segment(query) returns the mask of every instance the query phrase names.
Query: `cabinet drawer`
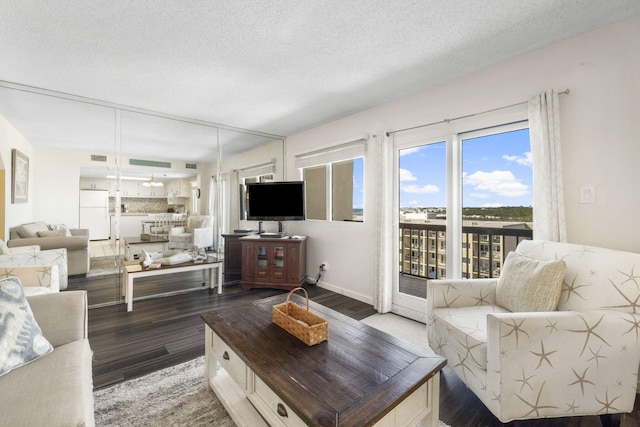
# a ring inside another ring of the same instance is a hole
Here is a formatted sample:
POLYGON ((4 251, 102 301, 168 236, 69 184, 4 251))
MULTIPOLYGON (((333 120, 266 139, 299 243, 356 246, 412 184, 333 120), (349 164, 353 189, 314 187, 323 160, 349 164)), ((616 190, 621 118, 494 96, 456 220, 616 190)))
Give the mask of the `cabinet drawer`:
POLYGON ((306 424, 294 413, 292 409, 285 404, 258 376, 254 374, 254 388, 253 393, 248 396, 271 426, 276 426, 291 427, 306 426, 306 424))
POLYGON ((238 357, 236 353, 231 350, 217 334, 213 333, 212 346, 217 359, 225 370, 243 390, 246 390, 247 382, 247 368, 245 363, 238 357))

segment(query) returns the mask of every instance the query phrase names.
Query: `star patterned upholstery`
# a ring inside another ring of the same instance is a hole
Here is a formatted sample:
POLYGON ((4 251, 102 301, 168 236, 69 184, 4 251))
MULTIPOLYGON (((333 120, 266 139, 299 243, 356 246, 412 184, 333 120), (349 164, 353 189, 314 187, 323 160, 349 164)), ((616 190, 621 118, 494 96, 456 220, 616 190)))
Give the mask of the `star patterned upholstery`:
POLYGON ((516 253, 538 260, 563 260, 566 267, 557 311, 512 312, 496 304, 496 289, 499 279, 429 280, 427 284, 427 327, 430 346, 434 351, 448 359, 448 365, 501 422, 521 419, 623 413, 632 411, 635 401, 640 361, 640 254, 568 243, 527 240, 519 243, 516 253))

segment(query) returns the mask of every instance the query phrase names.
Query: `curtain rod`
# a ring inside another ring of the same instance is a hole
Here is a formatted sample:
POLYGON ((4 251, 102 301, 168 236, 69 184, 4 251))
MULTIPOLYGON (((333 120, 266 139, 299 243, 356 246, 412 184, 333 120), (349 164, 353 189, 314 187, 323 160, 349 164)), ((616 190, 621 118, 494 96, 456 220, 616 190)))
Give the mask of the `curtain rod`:
MULTIPOLYGON (((386 136, 388 137, 393 134, 397 133, 431 126, 439 124, 447 123, 458 120, 476 116, 479 115, 497 111, 525 104, 529 101, 524 101, 509 105, 479 112, 457 117, 450 119, 445 119, 438 121, 406 128, 386 132, 386 136)), ((570 94, 570 89, 567 89, 561 92, 558 92, 558 95, 566 95, 570 94)))

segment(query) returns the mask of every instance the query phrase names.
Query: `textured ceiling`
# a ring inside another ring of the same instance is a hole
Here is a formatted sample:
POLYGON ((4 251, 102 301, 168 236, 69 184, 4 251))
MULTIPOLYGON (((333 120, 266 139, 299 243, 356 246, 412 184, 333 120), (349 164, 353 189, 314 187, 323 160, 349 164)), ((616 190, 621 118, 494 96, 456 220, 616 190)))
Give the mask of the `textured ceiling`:
MULTIPOLYGON (((549 44, 640 13, 640 0, 499 0, 483 1, 421 0, 328 0, 311 2, 278 0, 266 1, 162 0, 126 1, 98 0, 5 0, 0 3, 0 80, 162 113, 286 136, 461 76, 549 44)), ((0 113, 35 145, 93 150, 114 144, 114 112, 109 108, 11 89, 0 86, 0 113)), ((147 117, 124 111, 122 119, 122 148, 148 152, 150 146, 159 156, 196 162, 216 159, 210 141, 216 130, 196 124, 147 117)), ((222 154, 230 155, 272 139, 261 137, 244 137, 227 130, 222 154)))

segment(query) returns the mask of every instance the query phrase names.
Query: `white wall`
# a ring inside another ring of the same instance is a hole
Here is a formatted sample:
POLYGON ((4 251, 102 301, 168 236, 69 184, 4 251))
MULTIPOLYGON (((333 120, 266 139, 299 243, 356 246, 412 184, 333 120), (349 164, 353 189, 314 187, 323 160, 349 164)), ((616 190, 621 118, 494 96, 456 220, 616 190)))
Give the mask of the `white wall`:
MULTIPOLYGON (((636 190, 640 179, 640 169, 637 165, 640 154, 640 54, 640 16, 545 48, 426 91, 402 98, 287 138, 287 178, 292 179, 296 175, 293 155, 327 146, 332 142, 363 133, 376 134, 383 130, 395 130, 489 110, 526 101, 533 95, 545 89, 572 90, 570 95, 561 97, 561 110, 566 208, 569 241, 640 252, 640 229, 636 219, 640 216, 640 191, 636 190), (579 186, 595 185, 596 204, 579 204, 579 186)), ((377 173, 374 157, 375 145, 370 142, 365 163, 365 223, 361 224, 308 221, 292 224, 288 232, 309 236, 307 266, 308 274, 313 277, 320 263, 327 260, 331 268, 322 277, 324 286, 368 302, 372 301, 374 293, 375 241, 375 220, 379 207, 375 205, 372 184, 377 173)))
POLYGON ((0 114, 0 156, 2 164, 5 169, 5 209, 3 213, 5 216, 5 231, 4 229, 5 240, 9 240, 8 228, 13 225, 31 221, 34 197, 33 193, 34 185, 33 181, 32 150, 32 145, 0 114), (28 203, 11 204, 11 153, 13 148, 17 149, 30 158, 29 186, 28 203))

